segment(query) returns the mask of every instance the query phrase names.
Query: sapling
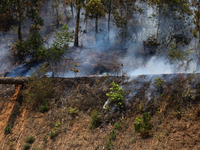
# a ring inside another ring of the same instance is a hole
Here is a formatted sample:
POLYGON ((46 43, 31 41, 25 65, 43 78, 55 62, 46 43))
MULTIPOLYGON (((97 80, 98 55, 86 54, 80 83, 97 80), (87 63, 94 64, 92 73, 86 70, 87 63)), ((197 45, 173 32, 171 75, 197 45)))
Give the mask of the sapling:
POLYGON ((118 106, 121 108, 123 108, 124 98, 123 99, 124 91, 122 88, 121 89, 119 85, 114 82, 112 84, 112 88, 109 89, 111 90, 110 93, 106 93, 106 96, 110 97, 110 101, 111 101, 115 104, 116 108, 118 106))

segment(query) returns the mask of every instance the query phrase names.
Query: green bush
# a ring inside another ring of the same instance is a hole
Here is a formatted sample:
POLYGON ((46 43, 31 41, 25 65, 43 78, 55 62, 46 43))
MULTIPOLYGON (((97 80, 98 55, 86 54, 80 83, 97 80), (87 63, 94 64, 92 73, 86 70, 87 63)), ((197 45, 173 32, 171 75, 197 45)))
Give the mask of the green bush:
POLYGON ((95 110, 94 110, 91 115, 92 120, 90 128, 93 129, 97 127, 100 123, 101 119, 101 117, 97 111, 95 110))
POLYGON ((35 141, 35 137, 31 135, 28 135, 26 139, 26 142, 30 144, 31 144, 35 141))
POLYGON ((6 135, 10 133, 11 133, 11 128, 10 124, 8 124, 5 129, 4 132, 6 135))
POLYGON ((48 111, 49 109, 49 108, 46 102, 42 102, 44 103, 40 106, 39 110, 43 113, 48 111))
POLYGON ((23 96, 27 102, 31 104, 33 108, 39 108, 42 104, 41 111, 43 111, 47 110, 48 106, 46 105, 44 105, 48 99, 46 98, 48 98, 52 95, 53 91, 52 81, 50 78, 46 77, 46 74, 49 70, 46 63, 44 63, 41 68, 37 68, 36 71, 32 72, 30 79, 30 81, 25 85, 28 87, 27 89, 23 91, 23 96))
POLYGON ((33 150, 40 150, 40 148, 38 146, 34 145, 32 149, 33 150))
POLYGON ((115 130, 112 130, 110 135, 108 145, 108 149, 111 150, 113 148, 113 144, 112 140, 115 140, 116 138, 115 130))
POLYGON ((50 131, 49 136, 51 137, 49 138, 54 138, 55 136, 55 131, 50 131))
POLYGON ((30 144, 29 143, 25 143, 24 146, 24 150, 28 150, 30 148, 30 144))
POLYGON ((142 116, 142 120, 138 117, 137 116, 136 120, 134 124, 136 134, 138 132, 140 133, 142 138, 144 138, 148 137, 150 132, 152 128, 152 124, 148 122, 151 120, 151 117, 148 113, 149 112, 144 113, 142 116))
POLYGON ((109 141, 114 140, 115 140, 116 137, 115 130, 112 130, 111 133, 109 140, 109 141))
POLYGON ((114 124, 114 129, 121 129, 122 127, 121 123, 119 122, 118 122, 114 124))
POLYGON ((114 82, 112 84, 112 88, 110 88, 111 92, 110 93, 106 93, 106 96, 110 97, 111 102, 114 102, 115 106, 117 106, 124 107, 122 105, 124 102, 124 97, 123 99, 124 91, 122 88, 121 89, 119 85, 114 82))
POLYGON ((161 77, 157 78, 156 78, 154 82, 154 86, 161 87, 163 82, 164 82, 161 78, 161 77))

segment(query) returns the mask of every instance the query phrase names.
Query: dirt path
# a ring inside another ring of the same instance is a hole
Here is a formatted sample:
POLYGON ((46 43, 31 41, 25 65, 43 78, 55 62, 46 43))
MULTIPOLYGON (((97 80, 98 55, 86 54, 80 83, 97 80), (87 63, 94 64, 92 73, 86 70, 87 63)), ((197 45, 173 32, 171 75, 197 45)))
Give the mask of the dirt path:
POLYGON ((20 86, 16 86, 15 89, 15 93, 12 97, 8 102, 5 102, 4 106, 0 114, 0 130, 1 128, 0 133, 0 141, 1 141, 5 138, 4 134, 4 130, 7 125, 12 112, 14 106, 17 99, 17 97, 19 93, 22 86, 23 85, 18 85, 20 86))

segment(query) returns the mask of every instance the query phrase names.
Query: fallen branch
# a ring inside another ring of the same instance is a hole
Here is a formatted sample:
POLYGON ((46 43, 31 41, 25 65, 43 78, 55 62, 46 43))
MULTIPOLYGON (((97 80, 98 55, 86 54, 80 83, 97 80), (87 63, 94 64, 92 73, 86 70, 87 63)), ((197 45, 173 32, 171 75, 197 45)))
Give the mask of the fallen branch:
POLYGON ((29 77, 0 77, 0 84, 22 84, 26 83, 29 79, 29 77))
POLYGON ((20 135, 21 135, 22 129, 18 136, 16 140, 17 143, 18 141, 19 146, 21 146, 19 141, 18 140, 20 135))

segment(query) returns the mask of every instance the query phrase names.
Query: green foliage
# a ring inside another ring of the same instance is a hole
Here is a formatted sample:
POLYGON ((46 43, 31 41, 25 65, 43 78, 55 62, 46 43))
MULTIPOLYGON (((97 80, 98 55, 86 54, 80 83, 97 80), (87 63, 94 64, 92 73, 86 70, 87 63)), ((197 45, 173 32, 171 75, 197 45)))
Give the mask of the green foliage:
POLYGON ((79 111, 77 108, 71 108, 69 112, 72 116, 74 116, 78 115, 79 111))
POLYGON ((26 142, 30 144, 31 144, 35 141, 35 137, 31 135, 28 135, 26 139, 26 142))
POLYGON ((122 127, 121 123, 119 122, 118 122, 114 124, 114 129, 121 129, 122 127))
POLYGON ((106 93, 106 96, 110 97, 110 99, 115 105, 116 106, 124 107, 121 105, 125 102, 123 101, 124 99, 122 95, 124 95, 124 92, 122 88, 120 88, 120 86, 113 81, 112 86, 112 88, 110 88, 111 92, 110 93, 106 93))
POLYGON ((45 136, 44 139, 45 142, 47 142, 47 136, 45 136))
POLYGON ((101 115, 99 115, 99 112, 95 110, 93 110, 91 114, 91 117, 92 119, 90 128, 93 129, 97 127, 100 123, 101 119, 101 115))
POLYGON ((59 121, 56 125, 55 123, 54 129, 50 131, 50 132, 49 134, 50 138, 54 138, 56 134, 57 129, 60 125, 60 123, 59 121))
POLYGON ((41 27, 38 26, 40 25, 35 24, 33 25, 31 25, 30 29, 31 33, 27 40, 26 41, 20 40, 18 40, 12 44, 10 48, 11 48, 11 53, 14 57, 16 62, 20 62, 20 63, 25 61, 27 56, 32 56, 33 58, 38 60, 43 58, 44 52, 40 50, 45 48, 44 47, 43 45, 45 41, 44 40, 39 34, 41 27))
POLYGON ((106 111, 110 111, 111 110, 109 106, 110 105, 106 105, 106 109, 105 107, 106 111))
POLYGON ((51 137, 49 138, 54 138, 55 136, 55 132, 54 131, 50 131, 49 136, 51 137))
POLYGON ((73 36, 74 34, 71 32, 69 32, 69 28, 65 23, 62 27, 62 24, 60 24, 59 31, 55 28, 55 34, 54 38, 53 43, 50 49, 43 52, 45 56, 44 56, 47 61, 50 65, 51 66, 52 76, 54 76, 55 70, 57 66, 57 63, 62 61, 64 58, 64 57, 68 50, 68 43, 71 42, 72 42, 73 36))
POLYGON ((24 146, 24 150, 26 150, 30 149, 30 145, 31 146, 29 143, 25 143, 24 146))
POLYGON ((8 124, 5 129, 4 131, 5 135, 6 135, 10 133, 11 133, 11 128, 10 124, 8 124))
MULTIPOLYGON (((45 63, 41 65, 43 66, 41 67, 36 69, 36 71, 32 72, 30 79, 30 81, 25 85, 30 88, 23 91, 23 95, 26 101, 32 104, 33 106, 38 107, 42 104, 47 101, 47 97, 51 95, 53 90, 52 84, 52 80, 51 79, 46 77, 46 73, 50 70, 48 69, 50 68, 46 67, 46 63, 45 63)), ((47 108, 45 105, 45 109, 47 108)))
POLYGON ((112 130, 110 136, 109 141, 114 140, 115 140, 116 136, 115 130, 112 130))
POLYGON ((116 135, 115 130, 112 130, 110 134, 108 145, 108 149, 111 150, 113 148, 113 144, 112 140, 115 140, 116 139, 116 135))
POLYGON ((97 17, 100 17, 105 16, 105 8, 104 8, 102 3, 101 0, 90 0, 86 5, 86 16, 91 19, 93 19, 97 17))
POLYGON ((161 78, 161 77, 157 78, 156 78, 154 82, 154 85, 153 86, 157 87, 161 87, 163 82, 164 82, 161 78))
POLYGON ((39 107, 39 110, 43 113, 48 111, 49 109, 49 108, 46 102, 42 102, 44 103, 39 107))
POLYGON ((152 124, 148 122, 151 120, 151 117, 148 113, 149 112, 143 113, 142 117, 142 121, 141 118, 137 117, 134 124, 136 134, 138 132, 140 133, 142 138, 145 138, 149 136, 149 133, 152 128, 152 124))
POLYGON ((168 57, 171 63, 177 63, 175 62, 180 63, 178 62, 182 63, 178 66, 182 67, 180 66, 185 66, 185 70, 187 70, 188 67, 190 62, 194 60, 193 59, 189 57, 193 52, 189 50, 181 50, 177 48, 176 49, 176 45, 171 44, 171 47, 169 53, 168 52, 168 57))
POLYGON ((34 145, 32 149, 33 150, 40 150, 40 148, 38 146, 34 145))

